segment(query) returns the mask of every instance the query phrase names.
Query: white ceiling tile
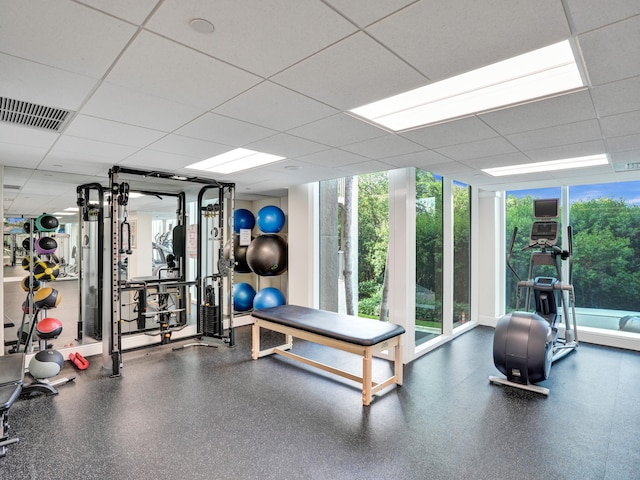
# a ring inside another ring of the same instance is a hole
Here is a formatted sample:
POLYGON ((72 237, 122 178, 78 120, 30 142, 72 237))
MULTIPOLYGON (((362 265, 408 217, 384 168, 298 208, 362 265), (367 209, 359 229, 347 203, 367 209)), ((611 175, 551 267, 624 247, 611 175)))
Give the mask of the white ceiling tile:
POLYGON ((630 135, 638 133, 638 125, 640 125, 640 110, 636 111, 615 115, 605 117, 600 119, 602 130, 606 137, 617 137, 630 135))
POLYGON ((78 137, 110 143, 125 145, 142 148, 167 135, 163 132, 117 122, 84 115, 76 115, 66 129, 65 134, 74 137, 78 137))
MULTIPOLYGON (((189 156, 153 150, 141 150, 117 163, 120 167, 143 168, 172 172, 179 168, 183 168, 193 163, 197 160, 189 156)), ((197 170, 190 170, 190 175, 198 175, 197 170)))
POLYGON ((141 24, 159 2, 159 0, 137 0, 133 2, 129 0, 79 0, 79 2, 93 7, 99 10, 103 11, 120 18, 127 20, 136 24, 141 24))
POLYGON ((418 2, 368 28, 368 32, 418 69, 434 82, 563 40, 571 36, 561 2, 553 0, 494 2, 470 2, 466 0, 453 0, 445 3, 429 1, 418 2))
POLYGON ((373 159, 379 160, 383 158, 395 155, 416 152, 425 148, 409 140, 393 134, 387 135, 364 141, 343 146, 342 149, 373 159))
POLYGON ((497 132, 476 117, 472 116, 466 118, 431 126, 421 128, 402 133, 400 135, 429 148, 435 148, 490 138, 498 136, 497 132))
POLYGON ((465 161, 461 161, 460 163, 479 169, 491 168, 525 164, 533 162, 530 158, 521 152, 510 152, 512 153, 493 155, 480 158, 473 158, 465 161))
POLYGON ((28 168, 36 168, 47 153, 48 147, 24 145, 9 143, 4 143, 0 142, 0 165, 7 166, 14 166, 28 168))
POLYGON ((331 149, 300 157, 297 159, 306 164, 311 164, 330 168, 335 167, 342 167, 353 164, 366 162, 367 158, 352 153, 337 149, 331 149))
POLYGON ((177 134, 189 137, 197 138, 211 142, 240 147, 275 134, 277 132, 259 126, 210 113, 209 112, 184 126, 176 130, 177 134))
POLYGON ((276 84, 265 81, 213 110, 216 113, 259 125, 267 126, 279 130, 284 131, 299 125, 304 124, 338 113, 336 109, 328 106, 276 84))
POLYGON ((313 153, 327 149, 327 146, 298 137, 286 134, 278 134, 246 145, 247 148, 258 151, 286 157, 291 158, 313 153))
POLYGON ((438 148, 434 150, 443 155, 454 160, 461 161, 516 152, 516 148, 504 139, 500 137, 485 139, 467 143, 438 148))
POLYGON ((594 87, 591 91, 594 103, 599 116, 604 117, 616 114, 628 112, 635 110, 640 110, 640 76, 636 76, 631 78, 594 87))
POLYGON ((260 78, 196 51, 151 33, 142 31, 127 49, 107 77, 109 82, 179 103, 210 109, 258 83, 260 78))
POLYGON ((127 23, 73 2, 53 2, 42 0, 19 2, 3 0, 0 9, 2 13, 2 27, 0 31, 0 44, 5 53, 61 69, 97 78, 101 78, 136 31, 136 27, 127 23), (72 28, 68 28, 69 19, 73 19, 72 28))
POLYGON ((48 163, 59 164, 65 167, 71 162, 77 162, 84 161, 90 163, 114 164, 137 151, 137 147, 128 146, 75 137, 63 136, 52 148, 46 158, 48 163))
POLYGON ((383 172, 388 170, 389 166, 383 162, 372 160, 368 161, 346 165, 339 168, 340 172, 333 172, 333 175, 328 176, 327 178, 337 178, 349 175, 360 175, 377 172, 383 172))
POLYGON ((524 152, 532 161, 537 162, 579 157, 600 154, 606 152, 604 144, 600 139, 599 141, 583 142, 583 143, 545 148, 531 150, 524 152))
POLYGON ((194 118, 203 114, 208 110, 204 107, 194 107, 137 91, 104 82, 80 111, 82 113, 134 125, 143 126, 161 131, 170 132, 184 125, 194 118))
MULTIPOLYGON (((63 152, 60 154, 50 154, 39 164, 38 169, 46 171, 56 171, 73 172, 77 174, 107 177, 108 171, 115 163, 109 158, 98 158, 95 156, 87 156, 74 153, 71 154, 63 152)), ((105 185, 107 187, 108 181, 105 185)))
POLYGON ((148 22, 147 27, 164 35, 261 76, 267 77, 305 58, 356 31, 356 27, 321 2, 292 2, 272 0, 264 0, 257 2, 240 2, 233 0, 196 0, 188 2, 181 0, 165 0, 153 18, 148 22), (195 18, 203 18, 211 22, 216 29, 209 35, 198 33, 189 27, 189 21, 195 18))
POLYGON ((385 158, 381 160, 395 168, 410 167, 414 167, 428 170, 432 166, 451 162, 452 160, 432 150, 423 150, 419 151, 385 158))
POLYGON ((350 109, 426 84, 426 79, 412 68, 365 34, 361 32, 335 44, 273 77, 273 81, 334 107, 342 109, 350 109))
POLYGON ((387 132, 346 114, 339 114, 316 121, 291 130, 287 133, 330 146, 337 147, 385 135, 387 132))
POLYGON ((600 0, 566 0, 570 17, 577 33, 582 33, 626 18, 635 15, 640 14, 640 3, 635 1, 623 0, 607 0, 605 3, 600 0))
POLYGON ((335 8, 343 15, 361 27, 366 26, 414 2, 416 0, 327 0, 327 3, 331 5, 335 8))
POLYGON ((506 136, 506 139, 520 150, 529 150, 540 148, 571 144, 594 140, 598 140, 602 138, 599 124, 597 119, 573 123, 519 133, 506 136))
MULTIPOLYGON (((612 138, 608 139, 608 145, 611 152, 618 152, 625 151, 640 150, 640 134, 612 138)), ((640 162, 640 156, 639 159, 640 162)))
POLYGON ((5 143, 33 147, 48 150, 55 142, 59 138, 60 134, 54 132, 42 130, 0 122, 0 142, 5 143))
POLYGON ((2 96, 48 106, 76 111, 96 85, 96 80, 93 78, 11 56, 0 53, 0 82, 2 96))
POLYGON ((174 134, 170 134, 148 146, 150 150, 163 152, 186 156, 194 159, 201 160, 229 151, 229 146, 199 139, 174 134))
POLYGON ((479 115, 480 118, 499 133, 505 135, 572 123, 595 118, 595 111, 588 91, 581 91, 576 93, 562 95, 544 100, 537 101, 517 106, 479 115))
POLYGON ((601 85, 606 83, 640 75, 640 14, 627 20, 580 35, 579 41, 590 80, 593 85, 601 85))

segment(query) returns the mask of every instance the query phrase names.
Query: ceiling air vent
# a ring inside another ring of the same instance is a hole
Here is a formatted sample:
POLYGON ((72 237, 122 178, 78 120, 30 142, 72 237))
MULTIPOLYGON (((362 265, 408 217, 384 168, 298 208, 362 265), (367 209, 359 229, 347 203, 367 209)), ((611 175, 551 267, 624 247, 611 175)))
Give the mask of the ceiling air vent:
POLYGON ((45 106, 18 100, 0 97, 0 121, 18 125, 38 128, 53 131, 59 131, 65 120, 69 117, 70 111, 52 107, 45 106))

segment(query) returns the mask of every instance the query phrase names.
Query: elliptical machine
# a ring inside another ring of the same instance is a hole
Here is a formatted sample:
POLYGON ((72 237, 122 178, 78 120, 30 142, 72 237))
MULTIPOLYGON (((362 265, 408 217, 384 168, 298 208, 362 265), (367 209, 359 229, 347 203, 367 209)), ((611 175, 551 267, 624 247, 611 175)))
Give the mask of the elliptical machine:
POLYGON ((572 352, 578 347, 574 292, 572 281, 572 227, 567 227, 567 251, 557 247, 559 223, 555 220, 559 215, 559 199, 534 200, 534 222, 531 229, 529 244, 521 250, 538 249, 531 254, 527 280, 522 280, 510 262, 518 228, 514 228, 507 257, 507 265, 518 280, 516 296, 516 311, 505 315, 498 321, 494 334, 493 353, 495 366, 506 378, 490 376, 488 381, 549 395, 549 389, 534 384, 548 379, 552 363, 572 352), (540 276, 534 278, 534 270, 540 266, 555 267, 556 277, 540 276), (564 259, 569 261, 568 283, 562 281, 561 263, 564 259), (523 292, 525 297, 525 311, 518 311, 523 292), (530 312, 532 296, 535 304, 535 313, 530 312), (564 324, 564 335, 560 330, 561 320, 564 324))

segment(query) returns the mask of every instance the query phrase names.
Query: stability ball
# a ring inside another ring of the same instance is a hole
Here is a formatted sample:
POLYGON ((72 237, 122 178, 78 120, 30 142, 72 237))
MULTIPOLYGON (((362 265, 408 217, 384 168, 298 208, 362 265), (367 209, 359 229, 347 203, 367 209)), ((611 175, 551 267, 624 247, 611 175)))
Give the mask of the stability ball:
POLYGON ((255 289, 249 284, 245 282, 234 284, 232 288, 233 294, 234 310, 243 312, 249 310, 252 308, 255 295, 256 295, 255 289))
MULTIPOLYGON (((246 257, 246 253, 248 246, 239 246, 239 235, 235 235, 234 242, 234 256, 236 264, 234 270, 237 273, 251 273, 246 257)), ((230 250, 231 240, 226 242, 223 251, 223 256, 225 260, 229 260, 230 254, 230 250)), ((251 240, 255 239, 252 236, 251 240)))
POLYGON ((42 255, 54 253, 57 248, 57 243, 55 239, 47 236, 43 236, 36 240, 35 244, 35 248, 36 252, 42 255))
POLYGON ((32 291, 34 292, 39 290, 41 286, 40 281, 33 276, 29 275, 25 277, 22 279, 21 284, 22 289, 26 292, 32 291))
POLYGON ((234 232, 239 233, 241 229, 252 229, 255 225, 255 218, 252 212, 246 209, 235 209, 234 212, 234 232))
POLYGON ((56 289, 49 287, 44 287, 34 294, 34 305, 38 308, 55 308, 60 304, 62 297, 56 289))
POLYGON ((275 276, 284 273, 287 269, 288 252, 287 243, 284 239, 277 235, 273 234, 264 234, 257 237, 252 241, 247 250, 246 256, 248 265, 254 273, 260 276, 275 276))
POLYGON ((54 231, 58 228, 59 224, 58 220, 55 216, 48 214, 44 213, 38 217, 35 221, 35 226, 36 230, 44 232, 50 232, 54 231))
POLYGON ((56 376, 60 371, 64 364, 64 359, 61 353, 55 350, 41 350, 29 361, 29 372, 35 379, 44 379, 56 376))
POLYGON ((284 296, 281 291, 274 287, 267 287, 262 289, 256 294, 253 302, 253 306, 255 310, 267 308, 274 307, 286 304, 286 300, 284 296))
POLYGON ((41 261, 34 265, 33 271, 35 278, 40 280, 51 281, 55 280, 59 274, 59 265, 54 262, 45 261, 41 261))
POLYGON ((62 323, 59 319, 52 317, 46 317, 38 321, 36 328, 36 332, 39 338, 47 340, 50 339, 54 339, 58 337, 62 331, 63 327, 62 323))
POLYGON ((271 204, 260 209, 256 217, 256 222, 260 230, 265 233, 279 233, 285 222, 285 213, 278 207, 271 204))

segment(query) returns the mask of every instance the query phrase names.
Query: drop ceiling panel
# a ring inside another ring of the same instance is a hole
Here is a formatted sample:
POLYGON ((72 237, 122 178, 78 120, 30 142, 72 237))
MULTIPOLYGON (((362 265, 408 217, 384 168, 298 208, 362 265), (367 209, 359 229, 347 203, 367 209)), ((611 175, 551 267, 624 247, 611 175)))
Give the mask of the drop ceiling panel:
POLYGON ((169 132, 187 123, 194 118, 206 112, 206 107, 196 107, 133 90, 105 82, 104 81, 80 112, 87 114, 129 124, 141 126, 162 131, 169 132))
POLYGON ((600 0, 566 0, 570 17, 578 34, 624 19, 633 15, 640 14, 640 5, 638 2, 626 0, 610 0, 603 2, 600 0))
POLYGON ((640 15, 582 35, 579 39, 590 79, 593 85, 600 85, 610 82, 640 75, 640 15))
POLYGON ((302 156, 297 159, 305 164, 317 166, 334 167, 342 167, 353 164, 366 162, 369 159, 356 154, 337 149, 331 149, 309 155, 302 156))
POLYGON ((76 137, 64 136, 55 144, 47 156, 47 160, 50 161, 57 159, 62 166, 67 166, 67 160, 91 163, 102 163, 113 164, 136 152, 138 148, 76 137))
POLYGON ((290 158, 293 158, 313 153, 327 149, 327 146, 298 137, 282 133, 248 144, 246 147, 253 150, 290 158))
POLYGON ((85 115, 76 115, 66 129, 64 134, 74 137, 78 137, 111 143, 141 148, 146 146, 161 138, 166 134, 160 131, 129 125, 122 123, 98 118, 85 115))
POLYGON ((337 147, 385 135, 388 132, 361 121, 347 114, 337 114, 291 130, 287 133, 330 146, 337 147))
MULTIPOLYGON (((119 166, 124 167, 166 171, 171 172, 201 160, 188 156, 165 152, 146 149, 135 153, 129 156, 118 163, 119 166)), ((198 171, 191 169, 191 176, 198 176, 198 171)))
POLYGON ((640 111, 634 111, 627 113, 605 117, 600 120, 603 133, 608 137, 615 137, 631 135, 639 132, 638 126, 640 125, 640 111))
POLYGON ((276 82, 331 106, 342 109, 351 109, 382 98, 424 85, 428 81, 412 68, 364 33, 358 33, 297 64, 272 78, 276 82))
MULTIPOLYGON (((611 152, 635 151, 640 150, 640 134, 611 138, 608 139, 608 145, 611 152)), ((637 160, 640 161, 640 158, 637 160)))
POLYGON ((435 149, 439 153, 454 160, 461 161, 516 152, 517 150, 514 146, 504 139, 500 137, 486 139, 435 149))
POLYGON ((164 35, 261 76, 267 77, 305 58, 356 31, 356 27, 321 2, 291 2, 272 0, 265 0, 257 2, 239 2, 235 0, 197 0, 186 3, 182 0, 166 0, 146 26, 164 35), (216 29, 210 35, 198 33, 189 27, 189 21, 194 18, 204 18, 212 23, 216 29))
POLYGON ((189 137, 198 138, 207 141, 239 147, 266 137, 273 135, 278 132, 266 128, 211 113, 207 113, 184 126, 176 130, 177 134, 189 137))
POLYGON ((494 2, 470 2, 466 0, 455 0, 444 3, 431 1, 418 2, 368 28, 367 31, 401 57, 416 67, 432 81, 440 80, 566 39, 571 34, 560 3, 554 0, 494 2))
POLYGON ((631 78, 610 83, 605 85, 594 87, 591 91, 595 107, 600 117, 604 117, 634 110, 640 110, 640 76, 636 76, 631 78))
POLYGON ((186 156, 193 158, 194 162, 208 158, 225 152, 229 150, 229 146, 188 137, 173 134, 169 134, 149 146, 150 150, 163 152, 186 156))
POLYGON ((506 139, 520 150, 530 150, 540 148, 579 143, 592 140, 598 140, 602 138, 599 124, 597 119, 580 122, 518 133, 506 136, 506 139))
POLYGON ((432 150, 422 150, 415 152, 383 158, 381 161, 393 168, 414 167, 421 168, 432 167, 439 164, 451 162, 451 160, 432 150))
POLYGON ((479 118, 485 122, 500 134, 506 135, 587 120, 596 118, 595 111, 588 91, 581 91, 576 93, 568 94, 497 111, 479 115, 479 118))
POLYGON ((251 123, 283 131, 338 113, 335 109, 298 93, 271 82, 265 81, 218 107, 213 112, 251 123))
POLYGON ((126 0, 80 0, 80 3, 86 4, 115 16, 126 20, 136 24, 141 24, 144 20, 160 1, 158 0, 136 0, 133 2, 126 0))
POLYGON ((77 110, 82 103, 87 97, 96 84, 96 80, 90 77, 47 66, 42 64, 6 55, 0 53, 0 81, 2 96, 48 106, 70 110, 77 110))
POLYGON ((533 162, 554 160, 578 157, 601 154, 606 152, 605 146, 602 140, 598 140, 596 141, 586 142, 569 145, 551 147, 532 150, 524 152, 533 162))
POLYGON ((361 27, 369 25, 414 2, 414 0, 328 0, 325 2, 331 5, 347 18, 354 22, 361 27))
POLYGON ((383 136, 368 140, 343 146, 342 149, 373 159, 379 160, 392 155, 405 154, 419 151, 424 149, 424 147, 402 137, 392 134, 388 134, 383 136))
POLYGON ((107 77, 108 82, 172 101, 198 107, 212 108, 256 84, 260 81, 258 77, 196 51, 149 32, 141 32, 119 60, 107 77))
POLYGON ((13 166, 29 168, 36 168, 47 153, 49 147, 37 147, 26 145, 22 145, 10 143, 0 143, 0 165, 9 166, 13 166))
POLYGON ((58 133, 21 126, 0 122, 0 142, 10 144, 20 145, 45 149, 49 149, 60 136, 58 133))
POLYGON ((101 78, 136 31, 136 27, 94 10, 70 1, 59 2, 39 1, 18 2, 3 0, 2 5, 2 27, 0 31, 0 44, 5 53, 61 69, 97 78, 101 78))
POLYGON ((465 118, 432 126, 417 129, 402 133, 401 135, 428 148, 434 148, 486 139, 498 136, 497 132, 475 116, 465 118))

